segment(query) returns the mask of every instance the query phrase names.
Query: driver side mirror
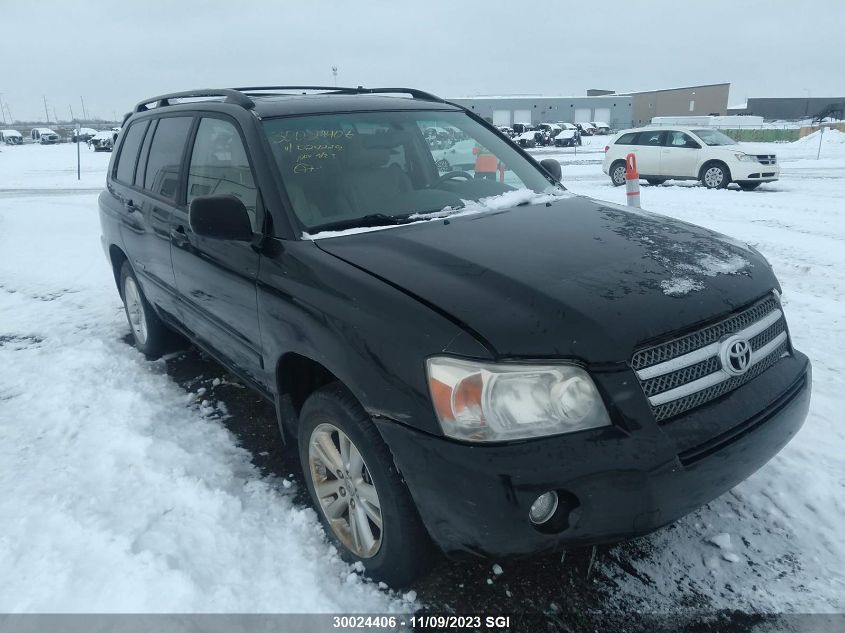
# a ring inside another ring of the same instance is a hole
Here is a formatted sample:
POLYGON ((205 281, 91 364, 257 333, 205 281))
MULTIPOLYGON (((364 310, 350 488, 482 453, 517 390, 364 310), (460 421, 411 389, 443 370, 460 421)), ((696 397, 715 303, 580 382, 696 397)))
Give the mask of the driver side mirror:
POLYGON ((554 180, 561 183, 562 177, 562 171, 560 163, 556 160, 552 159, 545 159, 540 161, 540 165, 551 175, 554 180))
POLYGON ((689 139, 685 142, 685 143, 684 147, 687 148, 700 149, 701 145, 697 142, 693 140, 689 139))
POLYGON ((189 223, 192 231, 198 236, 216 239, 223 239, 237 241, 251 241, 253 237, 252 227, 248 211, 242 201, 234 195, 220 195, 198 196, 191 201, 189 211, 189 223))

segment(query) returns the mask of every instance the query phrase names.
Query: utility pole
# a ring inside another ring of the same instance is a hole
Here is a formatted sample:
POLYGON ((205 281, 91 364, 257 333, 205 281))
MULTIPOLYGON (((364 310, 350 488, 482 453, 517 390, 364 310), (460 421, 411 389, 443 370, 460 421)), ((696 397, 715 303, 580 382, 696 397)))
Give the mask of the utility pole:
POLYGON ((7 124, 5 111, 2 99, 2 92, 0 92, 0 115, 2 115, 3 123, 4 125, 7 124))
POLYGON ((87 120, 89 118, 85 109, 84 100, 82 96, 80 96, 81 103, 82 107, 82 113, 83 119, 87 120))
POLYGON ((71 118, 71 122, 73 122, 75 120, 72 108, 73 107, 69 104, 68 103, 71 118))
POLYGON ((53 107, 53 111, 55 122, 57 123, 59 122, 55 107, 54 105, 53 107))
POLYGON ((43 96, 44 107, 45 109, 46 123, 50 123, 48 108, 47 107, 46 96, 43 96))
POLYGON ((337 66, 332 66, 332 71, 334 79, 334 85, 336 88, 337 84, 338 68, 337 66))

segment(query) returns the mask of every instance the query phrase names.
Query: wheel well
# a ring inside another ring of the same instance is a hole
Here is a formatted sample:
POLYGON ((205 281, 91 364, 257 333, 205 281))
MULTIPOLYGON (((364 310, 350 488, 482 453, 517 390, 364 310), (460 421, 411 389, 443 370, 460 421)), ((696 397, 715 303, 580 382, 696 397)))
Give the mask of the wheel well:
POLYGON ((124 252, 117 246, 112 244, 109 248, 109 255, 113 270, 114 279, 119 292, 122 298, 122 290, 120 282, 120 276, 123 263, 128 259, 124 252))
POLYGON ((307 357, 290 352, 282 356, 277 365, 276 375, 280 397, 287 397, 297 417, 307 397, 319 388, 338 380, 336 376, 321 364, 307 357))

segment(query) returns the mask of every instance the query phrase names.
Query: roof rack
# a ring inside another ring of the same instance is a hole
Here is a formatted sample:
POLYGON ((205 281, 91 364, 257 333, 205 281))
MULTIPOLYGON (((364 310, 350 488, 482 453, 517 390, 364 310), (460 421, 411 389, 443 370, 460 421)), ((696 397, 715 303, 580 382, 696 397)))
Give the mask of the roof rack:
POLYGON ((161 107, 172 105, 171 100, 176 99, 211 97, 223 98, 223 102, 238 105, 246 109, 251 109, 255 107, 255 103, 249 96, 258 96, 262 93, 270 93, 276 95, 281 95, 290 92, 320 91, 326 94, 409 94, 413 99, 440 102, 444 100, 428 92, 410 88, 378 88, 323 86, 255 86, 230 89, 204 89, 170 93, 146 99, 135 105, 134 112, 141 112, 149 110, 151 104, 161 107))
POLYGON ((171 105, 170 100, 175 99, 207 97, 224 97, 223 101, 227 103, 232 103, 251 110, 255 104, 251 99, 238 90, 228 89, 207 89, 205 90, 195 90, 171 93, 150 98, 140 102, 134 107, 134 112, 142 112, 149 109, 149 104, 156 103, 156 107, 163 107, 171 105))
POLYGON ((323 86, 258 86, 256 87, 247 87, 235 88, 235 90, 245 94, 255 94, 263 92, 280 90, 287 91, 322 91, 328 94, 407 94, 416 99, 440 102, 444 100, 428 92, 410 88, 396 87, 377 88, 351 87, 323 86))

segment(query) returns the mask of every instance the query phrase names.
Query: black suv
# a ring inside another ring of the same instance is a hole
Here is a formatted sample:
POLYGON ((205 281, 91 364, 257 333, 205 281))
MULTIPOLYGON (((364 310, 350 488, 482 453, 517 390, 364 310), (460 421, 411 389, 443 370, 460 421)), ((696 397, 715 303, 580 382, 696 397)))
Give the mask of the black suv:
POLYGON ((274 404, 283 438, 297 443, 307 486, 324 525, 350 560, 361 560, 372 577, 403 585, 425 566, 432 542, 448 553, 501 557, 572 545, 616 541, 656 529, 710 501, 759 469, 799 430, 808 410, 812 372, 807 358, 792 347, 781 304, 779 285, 767 261, 753 248, 691 224, 569 194, 560 184, 560 165, 554 161, 538 163, 492 126, 465 109, 418 90, 276 87, 192 91, 142 101, 123 124, 99 202, 103 241, 137 346, 147 356, 163 353, 174 331, 183 334, 274 404), (430 128, 460 129, 473 170, 439 172, 425 135, 430 128))

